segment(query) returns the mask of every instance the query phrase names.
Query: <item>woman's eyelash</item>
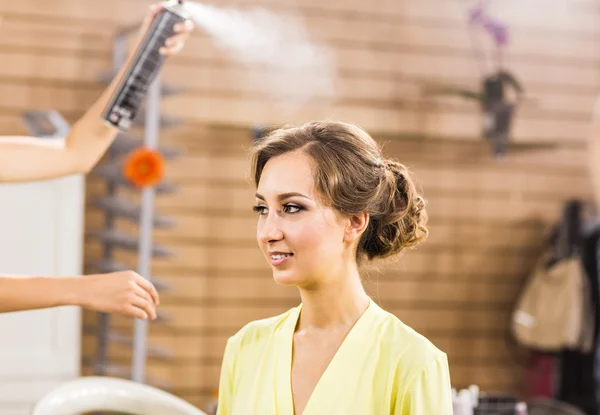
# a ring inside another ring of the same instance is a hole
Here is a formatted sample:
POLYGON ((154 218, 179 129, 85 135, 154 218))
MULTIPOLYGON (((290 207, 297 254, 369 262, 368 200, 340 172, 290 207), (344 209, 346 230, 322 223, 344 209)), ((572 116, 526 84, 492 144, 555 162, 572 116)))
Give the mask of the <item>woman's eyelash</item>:
MULTIPOLYGON (((303 208, 305 207, 295 204, 287 204, 283 206, 284 212, 287 213, 293 214, 298 212, 305 209, 303 208), (295 211, 291 212, 289 210, 292 209, 296 209, 295 211)), ((252 207, 252 209, 255 213, 264 214, 265 210, 267 210, 266 206, 257 205, 252 207)))
POLYGON ((284 209, 289 210, 290 208, 294 209, 298 209, 294 212, 287 212, 290 213, 296 213, 304 209, 305 208, 301 206, 296 204, 286 204, 285 206, 284 204, 284 209))

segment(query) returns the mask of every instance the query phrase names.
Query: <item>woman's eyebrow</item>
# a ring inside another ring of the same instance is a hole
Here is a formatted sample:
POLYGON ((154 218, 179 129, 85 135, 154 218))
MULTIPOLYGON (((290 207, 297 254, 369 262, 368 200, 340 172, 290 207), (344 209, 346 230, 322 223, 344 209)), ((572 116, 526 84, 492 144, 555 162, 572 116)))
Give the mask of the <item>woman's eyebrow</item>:
MULTIPOLYGON (((305 198, 310 200, 310 198, 309 197, 297 192, 287 192, 278 195, 277 198, 280 201, 288 199, 292 197, 300 197, 305 198)), ((256 198, 264 201, 266 200, 264 196, 263 196, 256 192, 255 196, 256 198)))

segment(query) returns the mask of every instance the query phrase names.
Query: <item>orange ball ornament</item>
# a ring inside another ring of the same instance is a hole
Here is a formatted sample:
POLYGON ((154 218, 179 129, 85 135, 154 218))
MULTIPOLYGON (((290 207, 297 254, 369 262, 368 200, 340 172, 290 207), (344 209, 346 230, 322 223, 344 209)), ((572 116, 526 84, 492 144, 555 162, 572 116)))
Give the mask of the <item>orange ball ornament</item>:
POLYGON ((123 166, 123 175, 127 180, 137 187, 141 188, 154 186, 160 182, 163 178, 165 169, 163 156, 157 151, 147 147, 140 147, 129 154, 126 159, 123 166))

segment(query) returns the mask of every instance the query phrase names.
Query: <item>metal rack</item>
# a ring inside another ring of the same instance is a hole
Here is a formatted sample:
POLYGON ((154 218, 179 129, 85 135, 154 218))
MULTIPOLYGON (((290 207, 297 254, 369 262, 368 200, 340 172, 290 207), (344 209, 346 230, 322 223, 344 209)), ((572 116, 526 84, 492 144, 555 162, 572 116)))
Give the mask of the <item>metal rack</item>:
POLYGON ((51 110, 45 111, 31 111, 24 113, 24 122, 31 136, 50 139, 57 138, 64 138, 69 132, 71 128, 67 122, 57 111, 51 110))
MULTIPOLYGON (((167 86, 161 80, 159 74, 149 89, 145 103, 145 108, 134 121, 134 126, 141 127, 144 136, 138 137, 127 134, 119 134, 107 152, 106 161, 96 167, 92 173, 106 182, 105 194, 91 201, 92 205, 102 211, 104 218, 104 228, 90 233, 89 237, 96 239, 102 244, 102 258, 90 265, 96 272, 103 273, 134 269, 141 275, 151 280, 159 292, 167 292, 170 288, 167 283, 153 276, 151 266, 153 258, 173 256, 173 252, 167 247, 159 245, 153 241, 153 229, 158 228, 171 228, 177 225, 173 218, 155 212, 155 196, 177 192, 177 185, 164 181, 155 186, 138 190, 122 176, 123 156, 142 146, 158 150, 166 160, 178 158, 181 153, 174 149, 159 145, 160 130, 180 124, 180 120, 160 115, 160 102, 163 97, 181 92, 182 88, 167 86), (137 252, 137 264, 129 266, 116 262, 114 256, 118 250, 137 252), (118 217, 137 224, 139 231, 137 237, 117 229, 116 221, 118 217), (124 189, 132 193, 140 193, 140 203, 135 203, 122 196, 124 189)), ((104 375, 128 378, 141 383, 147 383, 165 390, 170 386, 158 379, 151 379, 146 376, 145 366, 147 358, 169 360, 173 357, 171 351, 148 344, 148 321, 135 319, 132 335, 110 327, 111 320, 108 314, 99 312, 97 328, 85 327, 85 331, 96 335, 97 353, 92 363, 96 375, 104 375), (133 348, 131 367, 109 363, 108 352, 109 344, 118 344, 133 348)), ((127 37, 140 28, 138 24, 121 29, 114 37, 111 70, 100 75, 100 81, 106 85, 110 83, 127 60, 127 37)), ((170 319, 164 312, 160 312, 155 323, 168 325, 170 319)))

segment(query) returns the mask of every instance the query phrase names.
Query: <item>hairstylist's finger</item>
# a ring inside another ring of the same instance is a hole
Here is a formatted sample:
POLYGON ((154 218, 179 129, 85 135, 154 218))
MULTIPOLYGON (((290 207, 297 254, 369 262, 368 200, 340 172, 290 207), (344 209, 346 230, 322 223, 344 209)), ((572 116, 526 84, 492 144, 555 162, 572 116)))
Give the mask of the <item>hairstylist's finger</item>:
POLYGON ((159 295, 155 287, 150 281, 138 274, 136 274, 136 278, 135 280, 140 287, 150 294, 155 305, 160 303, 159 295))
POLYGON ((174 36, 166 40, 165 46, 160 49, 160 53, 164 55, 173 55, 179 53, 183 48, 186 40, 188 36, 187 34, 180 35, 174 36))
POLYGON ((179 44, 184 45, 187 40, 190 36, 190 33, 186 32, 169 37, 165 42, 165 46, 169 47, 175 45, 179 44))
POLYGON ((140 308, 137 307, 130 304, 128 304, 122 308, 122 312, 121 313, 125 315, 143 320, 147 320, 148 319, 148 315, 145 311, 140 308))
POLYGON ((151 294, 147 290, 136 284, 134 288, 134 293, 152 305, 155 306, 156 303, 154 299, 151 294))
POLYGON ((149 300, 137 295, 133 295, 129 300, 130 304, 141 309, 149 316, 153 319, 156 319, 156 310, 154 304, 149 300))
POLYGON ((177 33, 189 33, 193 31, 195 27, 195 25, 193 21, 188 19, 183 22, 177 23, 174 27, 174 31, 177 33))

